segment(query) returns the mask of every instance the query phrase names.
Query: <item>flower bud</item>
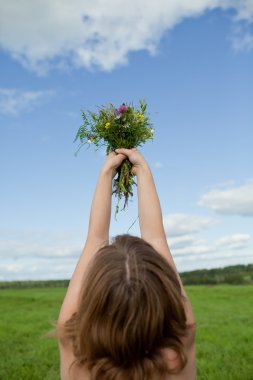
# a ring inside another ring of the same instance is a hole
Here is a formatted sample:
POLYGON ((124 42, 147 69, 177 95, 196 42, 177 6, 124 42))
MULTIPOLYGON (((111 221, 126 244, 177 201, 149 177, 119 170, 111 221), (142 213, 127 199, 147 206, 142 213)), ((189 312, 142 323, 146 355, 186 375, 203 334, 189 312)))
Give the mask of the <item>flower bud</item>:
POLYGON ((118 110, 120 113, 126 113, 128 109, 128 107, 127 106, 123 104, 123 105, 120 106, 118 110))

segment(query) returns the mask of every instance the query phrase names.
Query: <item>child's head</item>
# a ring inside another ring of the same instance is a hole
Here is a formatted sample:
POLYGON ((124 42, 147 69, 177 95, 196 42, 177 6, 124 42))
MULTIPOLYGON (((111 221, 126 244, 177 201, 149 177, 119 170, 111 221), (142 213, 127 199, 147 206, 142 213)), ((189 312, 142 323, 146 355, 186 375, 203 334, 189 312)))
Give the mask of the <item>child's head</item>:
POLYGON ((74 352, 78 363, 85 364, 92 374, 92 379, 131 379, 138 380, 150 377, 162 379, 166 372, 166 363, 162 354, 162 349, 168 347, 173 348, 178 354, 180 366, 179 371, 185 364, 185 357, 180 339, 186 332, 186 318, 183 306, 180 286, 176 274, 169 264, 152 246, 142 239, 131 235, 118 235, 111 244, 103 247, 95 255, 88 268, 84 281, 79 303, 79 309, 65 325, 65 334, 73 340, 74 352))

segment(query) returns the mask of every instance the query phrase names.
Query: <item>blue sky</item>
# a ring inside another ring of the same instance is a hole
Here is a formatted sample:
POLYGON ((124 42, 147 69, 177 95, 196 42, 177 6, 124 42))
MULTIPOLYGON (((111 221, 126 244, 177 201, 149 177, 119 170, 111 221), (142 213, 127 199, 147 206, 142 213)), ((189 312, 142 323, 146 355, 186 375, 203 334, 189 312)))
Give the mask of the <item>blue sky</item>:
MULTIPOLYGON (((70 278, 85 241, 91 202, 99 171, 105 158, 104 151, 96 152, 93 148, 80 150, 78 157, 73 156, 77 147, 73 142, 77 129, 82 123, 81 110, 96 110, 97 106, 109 103, 133 102, 137 105, 139 99, 146 99, 155 131, 155 139, 140 149, 152 169, 161 203, 168 242, 179 271, 222 266, 253 262, 252 224, 253 210, 252 102, 253 94, 253 6, 252 2, 214 1, 172 1, 168 6, 159 0, 155 9, 139 0, 123 13, 115 0, 89 2, 77 0, 70 5, 63 1, 60 8, 52 9, 49 1, 39 2, 33 7, 28 1, 23 8, 15 0, 11 6, 1 5, 0 70, 0 166, 1 173, 0 228, 0 280, 70 278)), ((120 214, 117 221, 111 220, 111 236, 126 232, 137 216, 136 193, 127 210, 120 214)), ((138 222, 129 232, 139 236, 138 222)))

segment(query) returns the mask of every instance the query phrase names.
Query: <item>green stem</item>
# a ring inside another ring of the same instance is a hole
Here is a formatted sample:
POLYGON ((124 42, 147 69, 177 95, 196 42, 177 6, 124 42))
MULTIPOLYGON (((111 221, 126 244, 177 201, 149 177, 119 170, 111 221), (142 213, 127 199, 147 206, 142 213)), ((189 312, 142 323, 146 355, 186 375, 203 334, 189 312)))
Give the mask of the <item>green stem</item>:
POLYGON ((125 210, 128 204, 128 200, 130 196, 133 196, 133 191, 132 189, 133 185, 137 185, 133 179, 133 175, 131 172, 132 166, 131 162, 127 159, 123 161, 123 162, 117 169, 117 173, 118 175, 116 179, 114 179, 113 186, 113 190, 112 194, 115 194, 118 198, 118 202, 116 206, 115 215, 115 219, 116 221, 116 216, 119 210, 119 203, 122 196, 125 198, 124 204, 122 209, 120 211, 125 210))
POLYGON ((135 220, 128 229, 126 233, 130 232, 129 231, 136 222, 138 220, 139 216, 139 214, 135 220))

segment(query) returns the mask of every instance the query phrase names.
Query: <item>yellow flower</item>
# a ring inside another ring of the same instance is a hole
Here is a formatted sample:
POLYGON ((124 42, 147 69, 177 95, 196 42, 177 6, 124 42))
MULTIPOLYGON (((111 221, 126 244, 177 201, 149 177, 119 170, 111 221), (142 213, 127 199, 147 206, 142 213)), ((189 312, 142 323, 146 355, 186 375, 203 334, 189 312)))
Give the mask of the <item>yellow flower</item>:
POLYGON ((137 119, 139 123, 140 121, 140 123, 144 121, 144 115, 139 112, 137 112, 137 119))
POLYGON ((108 121, 105 125, 105 128, 108 129, 110 127, 111 123, 109 122, 108 121))
POLYGON ((154 138, 154 130, 152 127, 150 130, 149 128, 149 133, 152 139, 154 138))

